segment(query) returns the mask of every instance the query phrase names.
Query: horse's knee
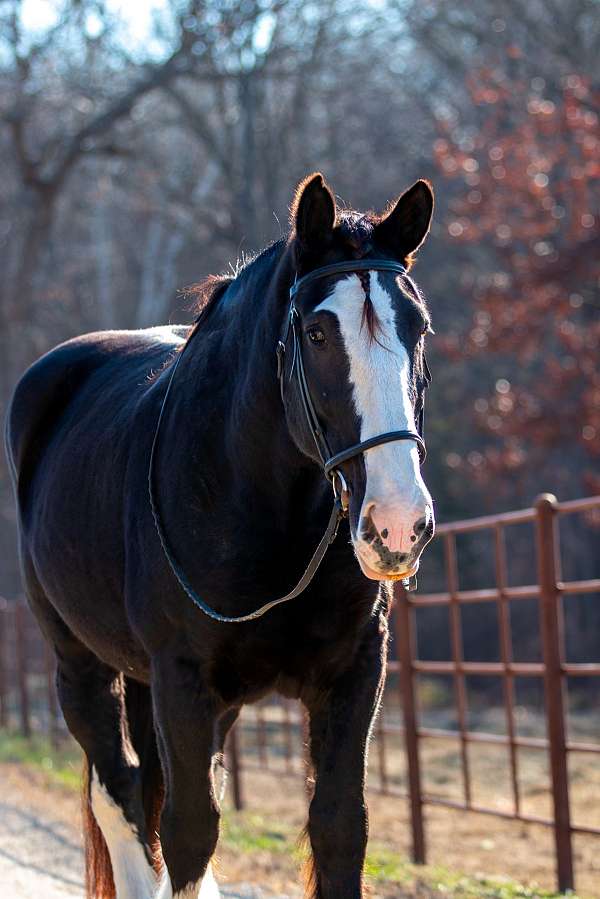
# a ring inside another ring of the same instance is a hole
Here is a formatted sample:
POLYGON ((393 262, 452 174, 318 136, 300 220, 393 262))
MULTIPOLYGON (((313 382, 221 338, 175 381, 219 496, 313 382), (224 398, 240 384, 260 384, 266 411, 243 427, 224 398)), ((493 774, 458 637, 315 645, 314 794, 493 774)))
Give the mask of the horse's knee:
POLYGON ((368 815, 364 803, 358 801, 351 813, 346 806, 342 807, 338 804, 318 805, 314 800, 310 808, 308 829, 312 850, 319 864, 326 867, 332 864, 337 864, 339 859, 361 861, 365 854, 368 836, 368 815))
POLYGON ((311 807, 308 829, 312 852, 312 862, 308 870, 309 878, 308 889, 312 899, 363 899, 363 870, 367 841, 367 815, 364 805, 350 811, 333 805, 329 808, 324 806, 311 807))
POLYGON ((122 722, 125 715, 123 678, 96 662, 82 670, 79 676, 73 666, 60 663, 57 672, 57 691, 62 711, 69 730, 85 752, 90 764, 94 767, 102 783, 106 785, 110 793, 125 810, 137 814, 141 804, 141 787, 137 757, 130 742, 127 729, 123 729, 122 722))

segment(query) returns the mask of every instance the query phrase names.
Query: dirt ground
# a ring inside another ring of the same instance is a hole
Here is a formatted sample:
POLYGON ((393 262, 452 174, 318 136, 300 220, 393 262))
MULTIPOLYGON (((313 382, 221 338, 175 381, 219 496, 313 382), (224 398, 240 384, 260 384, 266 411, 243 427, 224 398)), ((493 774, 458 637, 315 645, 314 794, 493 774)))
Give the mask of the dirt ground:
POLYGON ((2 765, 2 784, 0 804, 0 894, 13 899, 33 899, 41 896, 50 899, 83 895, 83 870, 79 834, 72 821, 77 815, 77 805, 70 797, 65 801, 42 789, 25 776, 22 768, 17 765, 2 765))
MULTIPOLYGON (((0 895, 5 899, 64 899, 68 897, 83 898, 83 862, 79 824, 79 797, 71 791, 54 786, 49 788, 42 775, 18 764, 1 764, 0 769, 1 790, 0 807, 0 895)), ((223 899, 292 899, 292 895, 276 894, 242 882, 240 877, 228 877, 221 887, 223 899)), ((234 859, 227 858, 228 867, 232 874, 241 874, 242 865, 236 866, 234 859)))
MULTIPOLYGON (((43 772, 17 764, 5 763, 0 766, 2 786, 0 805, 0 895, 18 899, 83 897, 83 877, 79 827, 79 797, 71 790, 48 784, 43 772)), ((245 773, 243 782, 246 804, 245 821, 251 825, 254 816, 267 825, 263 844, 255 840, 251 847, 233 837, 221 842, 217 871, 224 899, 297 899, 301 897, 298 854, 277 850, 276 843, 282 834, 301 832, 306 816, 306 797, 299 778, 252 771, 245 773)), ((495 876, 531 884, 531 897, 537 896, 536 884, 551 890, 553 883, 553 852, 551 831, 535 825, 524 826, 478 815, 460 814, 434 806, 427 811, 428 862, 465 874, 495 876)), ((409 855, 409 835, 406 799, 370 794, 370 845, 377 851, 409 855)), ((600 897, 600 860, 597 840, 580 838, 575 841, 579 896, 600 897)), ((372 899, 429 899, 447 892, 441 885, 434 890, 417 880, 405 887, 393 882, 371 883, 372 899)), ((223 804, 227 807, 231 801, 228 793, 223 804)), ((448 759, 440 759, 440 764, 448 765, 448 759)))
MULTIPOLYGON (((434 805, 426 808, 427 863, 475 876, 483 874, 491 878, 506 878, 532 886, 534 897, 536 885, 548 890, 555 889, 553 831, 540 825, 523 824, 474 813, 466 814, 434 805)), ((264 816, 266 805, 273 820, 281 819, 290 822, 300 830, 305 821, 306 805, 300 781, 292 778, 279 779, 273 775, 253 771, 243 779, 248 809, 259 809, 264 816)), ((407 800, 402 797, 390 797, 370 792, 369 797, 370 827, 370 844, 404 855, 410 856, 410 831, 407 800)), ((600 838, 583 836, 574 837, 574 847, 578 895, 596 899, 600 896, 600 838)), ((538 797, 529 796, 524 808, 533 814, 541 814, 548 799, 547 794, 541 793, 538 797)), ((474 799, 479 802, 485 803, 497 782, 493 777, 474 799)), ((373 895, 394 899, 399 893, 392 887, 379 886, 373 895)), ((600 798, 600 770, 595 794, 600 798)), ((597 802, 590 812, 595 817, 598 813, 597 802)))
MULTIPOLYGON (((467 874, 506 878, 552 891, 555 887, 554 835, 550 827, 519 822, 471 812, 467 813, 434 805, 425 805, 427 862, 467 874)), ((369 756, 370 842, 409 858, 411 849, 407 800, 402 796, 384 796, 376 792, 380 784, 381 746, 376 729, 369 756)), ((505 813, 513 813, 509 754, 506 746, 481 743, 468 746, 472 803, 505 813)), ((306 808, 301 777, 279 777, 263 774, 253 771, 243 777, 248 809, 268 810, 275 820, 292 821, 297 828, 303 826, 306 808)), ((457 802, 464 802, 460 746, 455 738, 439 740, 424 737, 420 744, 423 787, 426 794, 457 802)), ((600 756, 582 752, 569 754, 571 818, 574 825, 600 827, 600 756)), ((519 797, 523 815, 552 819, 552 803, 547 752, 522 747, 517 750, 519 797)), ((575 876, 578 895, 600 899, 600 836, 574 834, 573 841, 575 876)), ((405 755, 401 734, 389 733, 385 741, 385 765, 389 785, 399 791, 406 789, 405 755)), ((598 741, 598 717, 588 714, 570 719, 571 738, 589 742, 598 741)), ((255 709, 247 711, 243 736, 244 757, 261 761, 255 709)), ((517 708, 519 732, 527 736, 544 737, 544 716, 523 708, 517 708)), ((274 769, 285 770, 280 733, 273 727, 268 732, 268 764, 274 769)), ((491 708, 479 722, 481 731, 502 732, 503 709, 491 708)), ((433 719, 425 723, 438 728, 448 726, 447 720, 433 719)), ((298 738, 293 745, 294 764, 299 765, 298 738)), ((268 724, 271 712, 267 707, 262 714, 268 724)))

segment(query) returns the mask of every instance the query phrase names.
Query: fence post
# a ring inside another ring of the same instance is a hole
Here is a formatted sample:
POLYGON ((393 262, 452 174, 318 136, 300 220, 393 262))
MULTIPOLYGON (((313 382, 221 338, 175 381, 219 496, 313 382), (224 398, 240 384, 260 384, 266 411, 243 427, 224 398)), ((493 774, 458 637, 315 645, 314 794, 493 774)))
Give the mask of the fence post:
POLYGON ((21 733, 26 739, 31 737, 30 705, 27 676, 27 668, 28 660, 27 656, 26 613, 26 607, 23 600, 17 599, 14 604, 15 639, 16 649, 17 674, 20 709, 21 733))
POLYGON ((239 811, 244 808, 238 742, 237 723, 231 729, 228 736, 227 745, 228 766, 231 772, 232 777, 234 808, 239 811))
POLYGON ((558 500, 551 494, 542 494, 535 501, 538 573, 540 592, 540 615, 544 669, 544 688, 551 771, 554 818, 554 829, 558 887, 561 892, 574 888, 572 837, 570 814, 567 751, 566 746, 564 681, 562 671, 563 622, 560 591, 557 584, 559 558, 557 550, 557 531, 555 518, 558 500))
POLYGON ((406 592, 400 583, 396 583, 394 588, 395 600, 393 612, 395 641, 400 665, 400 674, 399 678, 400 698, 403 714, 410 803, 412 836, 412 858, 415 863, 424 864, 426 859, 425 833, 424 832, 422 791, 417 726, 415 683, 413 664, 415 653, 414 637, 412 617, 406 592))

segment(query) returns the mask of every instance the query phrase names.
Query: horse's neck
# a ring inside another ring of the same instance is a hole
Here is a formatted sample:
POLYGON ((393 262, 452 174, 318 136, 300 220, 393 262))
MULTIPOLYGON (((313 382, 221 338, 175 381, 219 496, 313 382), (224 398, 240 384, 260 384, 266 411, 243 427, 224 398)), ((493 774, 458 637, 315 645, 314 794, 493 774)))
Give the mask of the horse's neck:
POLYGON ((290 437, 277 381, 275 348, 281 327, 281 310, 274 308, 274 297, 265 296, 261 314, 253 317, 251 305, 228 323, 208 324, 206 338, 200 332, 188 350, 177 375, 183 393, 178 395, 179 421, 173 416, 170 427, 178 448, 172 461, 179 473, 180 490, 185 486, 199 498, 195 508, 202 510, 204 496, 208 504, 211 496, 234 501, 250 497, 254 491, 266 507, 270 502, 275 516, 297 500, 299 486, 308 495, 318 496, 324 482, 317 466, 300 453, 290 437))

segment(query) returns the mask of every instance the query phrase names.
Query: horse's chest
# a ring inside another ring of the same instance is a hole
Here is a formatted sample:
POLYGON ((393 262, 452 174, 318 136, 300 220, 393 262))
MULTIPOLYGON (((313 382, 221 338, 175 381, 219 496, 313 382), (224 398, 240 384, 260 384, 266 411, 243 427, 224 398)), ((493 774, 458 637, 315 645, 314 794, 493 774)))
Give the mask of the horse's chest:
POLYGON ((352 664, 360 649, 361 635, 365 626, 365 615, 356 613, 344 616, 320 614, 319 619, 290 616, 283 627, 261 630, 251 637, 232 639, 225 652, 218 652, 212 666, 213 689, 227 702, 245 702, 254 701, 272 690, 291 698, 299 698, 309 689, 325 689, 352 664))

